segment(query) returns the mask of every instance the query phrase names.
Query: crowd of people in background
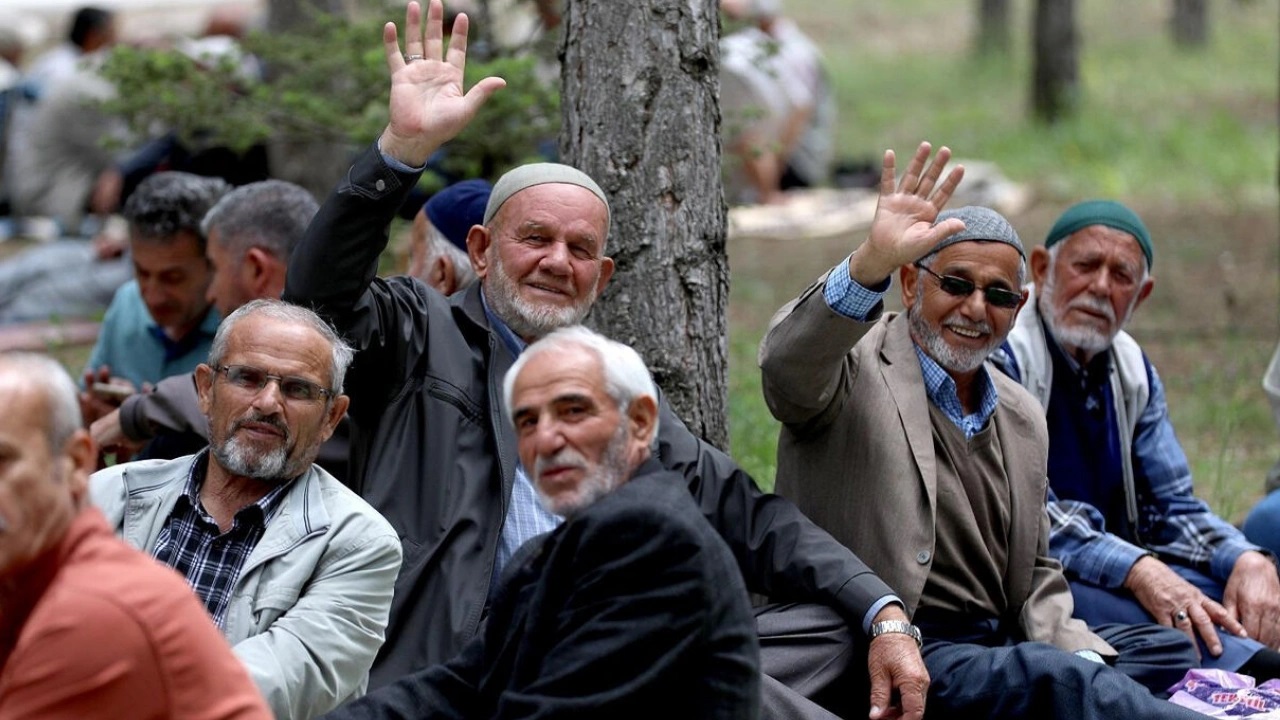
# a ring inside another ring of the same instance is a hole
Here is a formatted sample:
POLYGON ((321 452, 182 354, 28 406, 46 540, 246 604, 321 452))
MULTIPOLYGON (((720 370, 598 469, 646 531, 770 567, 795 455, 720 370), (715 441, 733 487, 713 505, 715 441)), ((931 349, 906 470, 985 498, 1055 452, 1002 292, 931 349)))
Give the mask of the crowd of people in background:
MULTIPOLYGON (((458 15, 448 38, 441 0, 430 0, 384 30, 390 120, 323 200, 257 166, 221 173, 176 162, 172 136, 130 140, 127 153, 106 153, 100 140, 121 130, 113 119, 68 111, 113 90, 93 69, 119 37, 112 12, 88 7, 76 13, 66 43, 27 61, 19 23, 0 29, 0 197, 13 233, 30 217, 46 217, 60 238, 0 264, 0 322, 106 311, 78 383, 51 357, 0 352, 0 359, 0 642, 0 720, 24 718, 725 718, 1188 718, 1207 708, 1166 699, 1190 670, 1210 669, 1280 680, 1280 489, 1268 494, 1238 530, 1194 495, 1189 462, 1173 431, 1159 373, 1125 325, 1153 291, 1158 240, 1135 211, 1115 200, 1084 200, 1065 209, 1041 243, 1025 242, 1008 219, 989 207, 947 207, 965 175, 948 150, 921 143, 903 164, 892 150, 883 156, 875 215, 865 238, 775 314, 759 351, 765 399, 780 428, 775 494, 683 424, 636 351, 581 325, 614 273, 610 195, 584 171, 552 161, 521 164, 496 178, 460 180, 421 199, 416 188, 431 158, 504 88, 500 77, 463 85, 470 20, 458 15), (396 216, 411 217, 404 268, 384 272, 396 216), (904 312, 884 309, 896 276, 904 312), (67 157, 41 156, 47 131, 67 157), (74 123, 83 147, 56 123, 74 123)), ((723 0, 732 31, 722 41, 729 190, 758 203, 780 202, 782 190, 830 181, 834 103, 819 53, 774 0, 723 0)), ((1280 348, 1263 383, 1280 416, 1280 348)), ((536 2, 545 25, 558 23, 556 2, 536 2)))

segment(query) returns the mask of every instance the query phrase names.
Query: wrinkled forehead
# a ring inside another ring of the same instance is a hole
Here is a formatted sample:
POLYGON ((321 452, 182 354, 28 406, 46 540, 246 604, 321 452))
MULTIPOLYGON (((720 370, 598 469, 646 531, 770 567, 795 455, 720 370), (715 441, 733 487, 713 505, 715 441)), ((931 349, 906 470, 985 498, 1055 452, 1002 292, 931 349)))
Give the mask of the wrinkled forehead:
POLYGON ((497 211, 490 224, 500 224, 504 227, 517 227, 528 224, 547 225, 566 227, 576 224, 589 226, 602 244, 607 238, 610 227, 609 207, 600 197, 588 189, 577 185, 561 183, 546 183, 525 188, 513 194, 497 211))

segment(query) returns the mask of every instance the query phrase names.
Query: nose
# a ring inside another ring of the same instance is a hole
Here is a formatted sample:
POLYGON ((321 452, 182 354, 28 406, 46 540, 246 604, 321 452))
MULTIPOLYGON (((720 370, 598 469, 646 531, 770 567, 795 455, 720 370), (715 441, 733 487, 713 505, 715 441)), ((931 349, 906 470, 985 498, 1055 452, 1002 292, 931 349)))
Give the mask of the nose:
POLYGON ((1110 272, 1103 266, 1095 271, 1090 279, 1089 285, 1090 291, 1099 296, 1104 296, 1109 295, 1111 282, 1110 272))
POLYGON ((535 449, 538 457, 551 457, 565 446, 564 436, 561 431, 559 423, 552 419, 546 418, 540 418, 535 433, 535 449))
POLYGON ((962 302, 959 309, 966 318, 974 320, 982 319, 986 313, 986 300, 982 288, 978 287, 973 290, 962 302))
POLYGON ((562 276, 570 274, 570 263, 569 250, 566 244, 562 242, 554 242, 549 244, 539 263, 539 267, 544 271, 555 275, 562 276))
POLYGON ((254 409, 263 415, 274 415, 279 413, 284 405, 284 400, 277 380, 269 378, 264 386, 255 393, 251 404, 254 409))

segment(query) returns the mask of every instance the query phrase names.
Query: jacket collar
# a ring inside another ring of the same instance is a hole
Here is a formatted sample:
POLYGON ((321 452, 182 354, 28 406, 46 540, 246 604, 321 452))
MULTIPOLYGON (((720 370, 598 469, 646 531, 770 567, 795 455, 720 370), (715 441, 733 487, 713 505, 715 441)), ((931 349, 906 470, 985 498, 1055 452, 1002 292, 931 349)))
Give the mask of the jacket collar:
POLYGON ((910 336, 906 313, 898 313, 887 321, 885 334, 880 350, 884 378, 898 411, 909 445, 925 487, 927 497, 931 508, 936 507, 936 461, 923 374, 910 336))
MULTIPOLYGON (((161 463, 142 462, 128 464, 121 474, 127 500, 125 515, 124 535, 135 547, 152 548, 166 519, 172 512, 178 498, 183 494, 191 464, 200 456, 192 455, 161 463)), ((280 502, 280 506, 246 564, 244 571, 287 550, 310 535, 327 530, 332 521, 323 501, 321 484, 324 471, 313 464, 303 475, 295 479, 280 502)))

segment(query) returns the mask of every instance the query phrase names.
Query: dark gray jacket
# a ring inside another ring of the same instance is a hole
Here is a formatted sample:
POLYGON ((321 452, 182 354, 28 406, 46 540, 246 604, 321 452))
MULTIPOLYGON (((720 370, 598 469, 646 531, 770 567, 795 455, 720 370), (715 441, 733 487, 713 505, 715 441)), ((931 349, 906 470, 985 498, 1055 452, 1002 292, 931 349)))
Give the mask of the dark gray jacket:
MULTIPOLYGON (((477 284, 448 300, 416 279, 376 277, 379 256, 388 242, 388 225, 417 177, 390 169, 374 147, 361 156, 322 207, 291 260, 284 299, 317 309, 359 350, 346 382, 353 425, 350 485, 389 520, 401 536, 405 552, 385 644, 372 672, 370 688, 382 686, 402 675, 451 658, 476 633, 484 611, 501 530, 517 465, 516 440, 501 403, 502 379, 514 358, 487 322, 477 284)), ((863 563, 779 496, 764 493, 727 455, 692 435, 663 399, 657 459, 667 468, 683 476, 702 513, 725 540, 739 565, 748 589, 779 602, 815 602, 837 608, 856 629, 872 604, 892 591, 863 563)))

